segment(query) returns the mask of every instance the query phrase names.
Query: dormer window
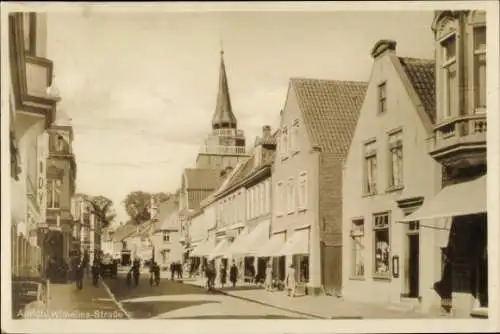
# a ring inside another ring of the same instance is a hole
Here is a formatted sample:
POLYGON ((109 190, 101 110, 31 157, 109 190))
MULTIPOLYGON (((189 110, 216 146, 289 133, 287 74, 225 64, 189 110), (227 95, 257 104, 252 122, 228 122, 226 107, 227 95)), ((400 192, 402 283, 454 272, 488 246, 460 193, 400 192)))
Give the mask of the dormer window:
POLYGON ((457 59, 456 61, 457 51, 456 35, 453 34, 441 41, 442 59, 443 83, 443 118, 448 118, 458 114, 457 109, 458 105, 457 103, 459 99, 458 92, 457 59))
POLYGON ((473 40, 474 48, 474 90, 475 98, 474 96, 476 112, 485 112, 486 106, 486 97, 487 93, 486 86, 487 86, 486 81, 486 26, 478 26, 474 28, 473 34, 474 42, 473 40))

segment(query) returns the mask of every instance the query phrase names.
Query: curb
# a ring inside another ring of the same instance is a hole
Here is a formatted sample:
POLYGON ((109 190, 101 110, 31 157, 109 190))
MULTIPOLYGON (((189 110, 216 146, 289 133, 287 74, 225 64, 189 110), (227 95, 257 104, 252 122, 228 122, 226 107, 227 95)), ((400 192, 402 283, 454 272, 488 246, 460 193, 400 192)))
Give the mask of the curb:
MULTIPOLYGON (((231 297, 242 300, 250 302, 264 306, 270 307, 284 311, 297 314, 304 316, 311 317, 311 318, 324 320, 327 319, 332 319, 329 317, 319 316, 319 315, 308 313, 287 308, 275 305, 257 300, 232 294, 231 293, 219 290, 216 290, 216 293, 231 297)), ((184 284, 188 284, 194 286, 200 287, 199 285, 189 282, 183 282, 184 284)))

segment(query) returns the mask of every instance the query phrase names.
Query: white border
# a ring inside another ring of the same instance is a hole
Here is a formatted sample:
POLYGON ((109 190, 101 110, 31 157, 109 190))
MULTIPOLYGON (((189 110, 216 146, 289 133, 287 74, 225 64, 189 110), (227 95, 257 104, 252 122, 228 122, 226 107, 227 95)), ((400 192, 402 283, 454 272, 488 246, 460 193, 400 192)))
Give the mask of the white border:
MULTIPOLYGON (((96 3, 36 3, 24 4, 3 2, 1 11, 2 19, 2 70, 8 60, 7 51, 8 12, 18 10, 62 12, 73 11, 81 11, 82 6, 88 6, 97 12, 155 11, 172 12, 201 11, 338 11, 361 11, 418 10, 453 9, 483 9, 487 11, 488 33, 488 115, 488 219, 489 269, 490 299, 488 320, 431 319, 421 320, 251 320, 168 320, 168 331, 178 333, 214 332, 219 333, 274 333, 279 332, 318 333, 337 332, 341 333, 364 332, 378 333, 394 331, 404 333, 415 332, 419 333, 434 332, 479 332, 499 330, 498 313, 498 301, 492 297, 500 295, 498 288, 499 259, 498 248, 499 233, 498 206, 499 191, 498 187, 499 141, 498 92, 500 87, 498 80, 498 55, 499 7, 496 1, 470 1, 442 2, 434 1, 420 2, 416 1, 372 2, 352 2, 277 2, 203 3, 199 2, 185 3, 96 3)), ((145 330, 150 333, 165 333, 166 327, 162 320, 148 321, 146 327, 144 321, 132 320, 115 320, 111 321, 93 320, 8 320, 10 313, 10 237, 10 175, 8 129, 8 84, 6 76, 2 74, 1 152, 2 198, 2 246, 2 330, 6 332, 47 333, 143 333, 145 330)))

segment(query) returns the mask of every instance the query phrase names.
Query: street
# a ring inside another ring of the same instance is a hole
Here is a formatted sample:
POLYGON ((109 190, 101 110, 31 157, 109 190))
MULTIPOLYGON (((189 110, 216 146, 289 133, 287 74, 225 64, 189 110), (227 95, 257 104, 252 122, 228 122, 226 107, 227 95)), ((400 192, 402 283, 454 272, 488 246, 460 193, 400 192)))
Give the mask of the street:
POLYGON ((160 285, 151 287, 149 283, 149 275, 145 274, 141 278, 138 287, 127 287, 125 275, 121 275, 116 279, 105 279, 104 284, 109 287, 110 291, 132 319, 255 319, 306 319, 304 316, 266 306, 218 293, 209 294, 203 288, 178 281, 172 281, 166 278, 162 278, 160 285))

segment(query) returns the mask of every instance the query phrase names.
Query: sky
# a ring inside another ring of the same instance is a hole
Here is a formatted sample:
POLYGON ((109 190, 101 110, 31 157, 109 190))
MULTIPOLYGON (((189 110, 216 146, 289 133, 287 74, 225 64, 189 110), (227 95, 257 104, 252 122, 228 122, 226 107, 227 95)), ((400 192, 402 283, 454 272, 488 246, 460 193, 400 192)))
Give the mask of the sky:
POLYGON ((372 64, 370 50, 379 39, 397 40, 397 55, 424 58, 433 58, 433 37, 430 29, 433 11, 379 12, 196 12, 184 13, 148 12, 123 12, 115 13, 84 10, 77 12, 48 12, 47 26, 47 57, 54 61, 56 80, 62 99, 58 108, 70 117, 75 135, 73 145, 77 163, 77 191, 93 195, 103 195, 113 200, 119 221, 126 221, 127 217, 122 203, 127 193, 137 190, 152 192, 173 192, 179 187, 183 168, 194 167, 199 147, 210 131, 218 85, 220 50, 223 46, 232 105, 240 128, 244 130, 249 144, 260 134, 263 125, 271 125, 274 130, 279 123, 279 113, 285 102, 289 78, 296 77, 341 80, 368 80, 372 64))

